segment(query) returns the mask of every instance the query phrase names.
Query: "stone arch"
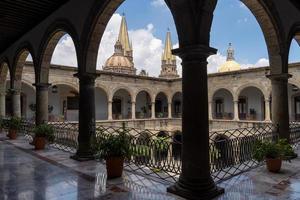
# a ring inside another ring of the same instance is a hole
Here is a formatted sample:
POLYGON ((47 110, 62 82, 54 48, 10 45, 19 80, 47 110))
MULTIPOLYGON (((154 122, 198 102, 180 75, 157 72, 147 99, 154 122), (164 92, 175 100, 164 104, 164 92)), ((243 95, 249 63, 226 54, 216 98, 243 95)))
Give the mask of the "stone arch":
POLYGON ((98 85, 98 83, 95 87, 95 89, 98 89, 103 91, 106 95, 107 101, 109 101, 109 93, 106 87, 102 85, 98 85))
POLYGON ((65 85, 71 88, 77 92, 79 93, 79 90, 78 85, 67 81, 56 81, 51 83, 51 87, 55 86, 56 85, 65 85))
POLYGON ((154 96, 153 92, 148 88, 140 88, 134 93, 134 97, 133 98, 135 101, 136 102, 137 97, 141 92, 145 92, 150 96, 151 102, 153 102, 154 96))
POLYGON ((272 2, 263 1, 255 0, 241 0, 249 9, 252 13, 258 22, 261 28, 264 35, 268 51, 271 69, 271 74, 285 73, 289 70, 286 68, 283 69, 281 68, 286 61, 286 56, 282 58, 282 53, 285 47, 283 39, 285 34, 279 30, 284 30, 275 7, 272 2))
POLYGON ((31 55, 31 56, 33 60, 33 65, 35 69, 35 56, 33 50, 33 49, 30 43, 24 42, 19 48, 19 49, 14 57, 14 62, 12 68, 12 72, 11 76, 13 77, 13 82, 11 83, 15 84, 12 86, 16 89, 21 89, 22 79, 23 69, 26 62, 28 56, 31 55))
POLYGON ((133 99, 133 93, 131 89, 126 87, 116 87, 112 92, 111 100, 112 104, 112 114, 113 119, 117 120, 122 119, 131 119, 133 115, 132 105, 133 99))
POLYGON ((239 97, 241 92, 247 88, 251 87, 255 88, 260 91, 263 95, 265 99, 268 97, 268 93, 267 89, 260 85, 255 83, 248 83, 246 84, 245 84, 239 87, 234 94, 235 94, 234 96, 234 100, 237 101, 239 97))
POLYGON ((6 81, 8 73, 11 74, 10 72, 10 68, 7 60, 6 59, 2 59, 4 60, 0 63, 0 88, 1 88, 5 89, 6 87, 6 81))
POLYGON ((95 112, 96 120, 107 120, 109 116, 108 115, 109 94, 106 87, 99 84, 97 84, 95 88, 95 112))
POLYGON ((118 87, 117 87, 112 90, 111 91, 110 95, 109 96, 109 101, 113 101, 112 100, 116 92, 118 92, 120 90, 124 90, 129 93, 129 94, 131 97, 131 103, 134 99, 133 100, 134 94, 134 93, 132 89, 126 86, 120 86, 118 87))
POLYGON ((215 95, 218 91, 223 90, 228 91, 232 96, 234 100, 234 93, 232 89, 230 88, 223 87, 219 87, 214 89, 213 89, 211 93, 209 95, 209 101, 211 101, 212 102, 215 95))
POLYGON ((153 99, 152 98, 152 94, 148 92, 152 92, 148 89, 140 89, 135 95, 135 97, 133 98, 135 102, 135 115, 137 119, 140 119, 151 118, 151 112, 153 99))
POLYGON ((77 33, 76 30, 72 24, 65 20, 58 20, 58 21, 49 26, 49 27, 46 31, 39 49, 40 54, 39 55, 38 64, 39 68, 37 69, 38 73, 36 82, 47 83, 49 82, 49 69, 51 64, 51 60, 55 49, 59 41, 63 36, 67 34, 71 37, 75 47, 76 56, 78 65, 78 71, 80 67, 80 57, 79 59, 80 54, 78 53, 80 48, 79 42, 79 38, 77 33))
POLYGON ((213 91, 212 96, 210 99, 212 106, 210 111, 213 119, 221 119, 230 120, 234 119, 234 96, 231 89, 225 88, 221 87, 223 88, 219 88, 213 91))
POLYGON ((178 91, 172 94, 172 118, 181 118, 182 116, 182 91, 178 91))
POLYGON ((296 23, 291 27, 291 28, 288 35, 287 44, 285 44, 289 47, 287 48, 288 50, 288 55, 290 52, 291 44, 293 39, 295 39, 299 45, 300 47, 300 22, 296 23))
POLYGON ((168 117, 169 107, 168 105, 170 101, 169 99, 169 95, 166 95, 169 93, 162 91, 158 92, 157 92, 155 96, 155 114, 157 118, 164 118, 168 117))

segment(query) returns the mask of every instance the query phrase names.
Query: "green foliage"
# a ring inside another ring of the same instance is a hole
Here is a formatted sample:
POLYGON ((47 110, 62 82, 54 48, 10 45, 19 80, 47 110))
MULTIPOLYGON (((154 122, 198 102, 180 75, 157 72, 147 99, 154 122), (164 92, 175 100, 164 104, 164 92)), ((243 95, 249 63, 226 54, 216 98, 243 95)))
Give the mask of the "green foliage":
POLYGON ((17 130, 17 131, 21 129, 22 125, 22 119, 18 117, 12 117, 9 121, 9 127, 10 129, 17 130))
POLYGON ((45 137, 49 142, 53 142, 54 140, 54 127, 50 125, 46 124, 42 124, 37 126, 33 129, 33 133, 34 132, 36 137, 45 137))
POLYGON ((131 155, 130 150, 130 138, 127 134, 123 133, 117 133, 115 134, 102 134, 95 140, 94 145, 94 149, 98 154, 98 156, 102 158, 115 157, 128 157, 131 155))
POLYGON ((295 153, 292 147, 287 141, 288 140, 282 140, 282 139, 277 142, 272 142, 268 141, 264 142, 260 141, 255 144, 253 151, 253 158, 260 162, 261 161, 268 158, 272 159, 276 159, 279 158, 283 160, 290 160, 294 155, 295 157, 295 153))
POLYGON ((135 156, 141 156, 150 157, 151 155, 151 148, 149 146, 145 145, 130 145, 130 150, 132 155, 135 156))
POLYGON ((154 139, 154 142, 153 140, 155 150, 163 152, 168 151, 170 142, 169 142, 167 137, 156 137, 158 138, 154 139))

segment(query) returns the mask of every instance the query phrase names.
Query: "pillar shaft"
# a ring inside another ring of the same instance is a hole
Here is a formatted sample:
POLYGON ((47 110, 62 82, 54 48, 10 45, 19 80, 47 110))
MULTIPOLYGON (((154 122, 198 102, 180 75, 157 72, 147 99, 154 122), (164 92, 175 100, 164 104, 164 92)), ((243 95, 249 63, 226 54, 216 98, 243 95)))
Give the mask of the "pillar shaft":
POLYGON ((168 102, 168 118, 172 118, 172 102, 168 102))
POLYGON ((132 119, 136 119, 136 102, 132 102, 131 113, 132 111, 132 119))
POLYGON ((266 99, 265 102, 265 120, 266 122, 270 122, 271 121, 270 108, 270 99, 266 99))
POLYGON ((38 125, 49 122, 48 121, 48 92, 50 84, 46 83, 37 83, 33 85, 36 87, 36 125, 38 125))
POLYGON ((17 90, 13 89, 12 91, 11 89, 12 101, 12 106, 13 116, 16 117, 21 117, 21 95, 19 90, 17 90))
POLYGON ((209 141, 208 101, 207 66, 207 57, 217 50, 204 46, 195 46, 197 47, 178 49, 176 51, 182 59, 183 73, 182 81, 183 99, 183 105, 182 128, 183 135, 182 148, 182 170, 178 181, 175 185, 168 188, 168 191, 184 197, 188 199, 211 199, 224 191, 216 186, 210 174, 209 141))
POLYGON ((286 139, 289 141, 290 137, 289 128, 289 116, 288 95, 288 79, 292 76, 288 74, 277 74, 275 75, 269 75, 268 78, 270 78, 272 85, 272 120, 273 124, 278 125, 279 137, 282 138, 286 139))
POLYGON ((79 102, 79 128, 78 143, 78 147, 76 155, 72 156, 73 159, 81 161, 85 161, 90 160, 95 158, 91 149, 91 144, 92 140, 95 135, 95 128, 96 124, 95 119, 95 80, 97 76, 96 74, 91 74, 85 73, 87 74, 76 74, 75 76, 79 78, 80 91, 79 102))
POLYGON ((6 94, 5 90, 1 90, 0 93, 0 118, 2 118, 6 116, 6 94))
POLYGON ((108 104, 108 120, 113 120, 112 111, 112 101, 109 101, 108 104))
POLYGON ((155 113, 155 102, 152 102, 151 107, 151 118, 154 119, 156 118, 155 113))
POLYGON ((213 120, 212 111, 212 102, 209 102, 208 106, 209 104, 209 120, 213 120))
POLYGON ((239 113, 238 100, 237 100, 235 101, 234 102, 234 120, 238 121, 239 119, 239 113))

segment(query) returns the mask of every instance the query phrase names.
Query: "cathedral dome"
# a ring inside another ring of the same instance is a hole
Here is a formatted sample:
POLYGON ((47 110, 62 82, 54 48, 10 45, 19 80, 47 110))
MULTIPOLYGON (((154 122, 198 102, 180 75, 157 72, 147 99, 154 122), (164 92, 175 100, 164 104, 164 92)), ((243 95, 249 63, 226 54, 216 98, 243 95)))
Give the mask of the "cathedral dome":
POLYGON ((218 72, 225 72, 241 70, 241 68, 240 64, 239 64, 235 61, 234 54, 234 48, 233 48, 231 43, 229 43, 229 47, 227 51, 227 59, 226 63, 225 63, 218 68, 218 72))
POLYGON ((240 63, 239 65, 236 61, 232 60, 229 60, 231 61, 228 61, 219 67, 219 68, 218 72, 222 72, 235 71, 236 71, 241 69, 240 63))
POLYGON ((128 69, 126 70, 134 68, 134 66, 132 62, 126 57, 121 55, 114 55, 110 57, 106 62, 104 68, 117 68, 128 69))

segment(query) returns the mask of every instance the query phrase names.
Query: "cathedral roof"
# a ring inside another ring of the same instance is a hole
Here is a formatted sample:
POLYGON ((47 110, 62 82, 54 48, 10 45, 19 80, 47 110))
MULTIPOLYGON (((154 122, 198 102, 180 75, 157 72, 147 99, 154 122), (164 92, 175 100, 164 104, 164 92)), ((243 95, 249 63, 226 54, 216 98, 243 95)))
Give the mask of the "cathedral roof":
POLYGON ((226 63, 225 63, 218 68, 218 72, 223 72, 234 71, 241 70, 241 68, 240 64, 239 64, 235 61, 234 54, 234 48, 233 48, 231 43, 230 42, 227 52, 227 59, 226 63))
POLYGON ((125 16, 123 14, 122 18, 118 39, 121 43, 124 51, 132 51, 132 46, 129 39, 127 24, 125 16))
POLYGON ((162 57, 162 61, 170 62, 175 60, 176 62, 176 58, 172 53, 172 47, 171 34, 169 30, 167 33, 165 45, 164 51, 162 57))

